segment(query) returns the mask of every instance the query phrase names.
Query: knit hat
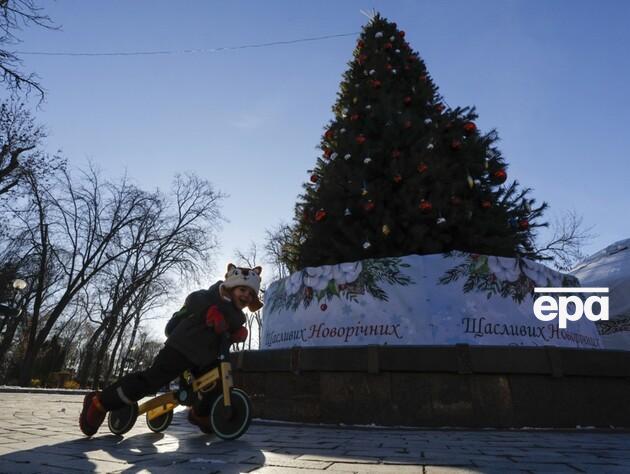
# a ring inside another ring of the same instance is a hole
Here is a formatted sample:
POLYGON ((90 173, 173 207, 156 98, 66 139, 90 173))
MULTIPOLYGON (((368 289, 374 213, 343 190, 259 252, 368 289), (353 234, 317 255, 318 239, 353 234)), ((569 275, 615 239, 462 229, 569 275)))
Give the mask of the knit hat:
POLYGON ((263 304, 258 298, 258 294, 261 280, 260 275, 263 269, 259 266, 252 269, 236 267, 236 266, 230 263, 228 266, 226 275, 221 287, 227 290, 240 286, 248 287, 253 290, 254 296, 253 300, 248 307, 250 311, 254 312, 262 308, 263 304))

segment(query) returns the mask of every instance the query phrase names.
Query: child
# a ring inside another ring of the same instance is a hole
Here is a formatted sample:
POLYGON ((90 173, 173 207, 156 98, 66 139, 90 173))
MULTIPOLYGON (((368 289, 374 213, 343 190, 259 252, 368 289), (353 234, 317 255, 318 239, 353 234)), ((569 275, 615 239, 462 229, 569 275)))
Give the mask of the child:
MULTIPOLYGON (((232 342, 241 342, 247 338, 247 330, 243 325, 247 319, 241 310, 246 307, 252 312, 259 309, 263 306, 258 297, 261 267, 251 269, 239 268, 230 263, 224 281, 218 281, 207 290, 201 290, 191 293, 186 299, 184 308, 177 313, 179 316, 175 328, 172 319, 167 326, 167 338, 165 345, 157 355, 151 367, 144 371, 128 374, 101 392, 91 392, 85 396, 79 422, 81 431, 88 436, 94 435, 104 420, 107 411, 117 410, 126 404, 130 405, 148 395, 153 394, 176 378, 187 369, 191 369, 194 373, 203 373, 203 368, 215 362, 219 354, 219 335, 229 330, 232 342)), ((208 403, 200 399, 188 413, 188 421, 196 425, 204 432, 211 432, 208 403)))

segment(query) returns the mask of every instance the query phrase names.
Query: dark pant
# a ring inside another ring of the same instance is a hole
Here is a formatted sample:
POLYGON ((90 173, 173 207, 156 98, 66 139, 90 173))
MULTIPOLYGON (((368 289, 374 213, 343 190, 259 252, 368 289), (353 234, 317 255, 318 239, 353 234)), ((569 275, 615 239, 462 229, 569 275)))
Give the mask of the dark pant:
MULTIPOLYGON (((119 409, 126 405, 131 404, 146 396, 157 393, 160 388, 165 386, 182 374, 185 370, 195 368, 193 364, 182 354, 172 347, 165 346, 157 355, 151 367, 144 371, 128 374, 103 390, 99 397, 102 404, 108 411, 119 409)), ((210 407, 206 407, 207 403, 195 403, 195 412, 199 415, 207 415, 210 407)), ((193 369, 193 373, 198 371, 193 369)))

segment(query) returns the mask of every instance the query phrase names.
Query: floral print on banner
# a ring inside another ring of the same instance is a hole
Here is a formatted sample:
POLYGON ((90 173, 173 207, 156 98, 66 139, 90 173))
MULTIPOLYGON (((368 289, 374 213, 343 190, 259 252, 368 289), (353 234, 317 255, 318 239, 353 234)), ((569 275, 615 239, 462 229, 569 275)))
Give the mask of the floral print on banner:
POLYGON ((461 278, 466 278, 463 288, 464 292, 476 291, 485 292, 488 299, 495 294, 511 298, 520 303, 529 295, 533 293, 535 287, 580 287, 579 281, 573 276, 556 272, 540 264, 522 259, 453 252, 445 255, 446 258, 455 255, 463 257, 465 261, 459 265, 449 270, 439 280, 440 284, 448 284, 461 278))
POLYGON ((388 295, 379 284, 383 282, 405 286, 415 284, 410 277, 402 273, 401 268, 410 267, 399 258, 382 258, 315 267, 308 267, 292 274, 280 282, 272 297, 267 300, 271 302, 269 310, 273 312, 280 308, 296 310, 301 304, 305 309, 315 301, 319 303, 337 298, 342 298, 352 301, 356 301, 357 297, 367 293, 379 300, 388 301, 388 295))

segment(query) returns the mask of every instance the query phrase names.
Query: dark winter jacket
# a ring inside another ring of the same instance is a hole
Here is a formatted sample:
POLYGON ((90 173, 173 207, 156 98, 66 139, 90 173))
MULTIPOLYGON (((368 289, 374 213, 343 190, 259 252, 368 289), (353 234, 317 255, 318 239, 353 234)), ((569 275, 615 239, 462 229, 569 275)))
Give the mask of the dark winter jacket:
POLYGON ((218 281, 207 290, 201 290, 191 293, 186 299, 185 306, 190 314, 179 322, 167 339, 166 344, 182 353, 194 364, 198 367, 203 367, 211 364, 217 359, 219 348, 219 337, 212 328, 206 325, 206 313, 209 307, 216 305, 225 318, 231 333, 237 330, 246 322, 245 315, 230 302, 220 296, 219 288, 222 281, 218 281))

